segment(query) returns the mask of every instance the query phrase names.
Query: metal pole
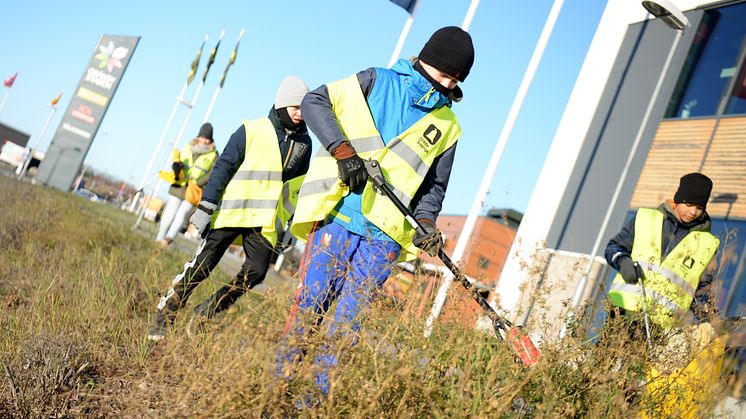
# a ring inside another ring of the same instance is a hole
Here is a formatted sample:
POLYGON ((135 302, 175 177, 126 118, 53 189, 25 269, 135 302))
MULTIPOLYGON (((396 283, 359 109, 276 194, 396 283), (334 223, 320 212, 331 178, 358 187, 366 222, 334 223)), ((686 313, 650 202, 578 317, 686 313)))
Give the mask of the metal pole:
MULTIPOLYGON (((210 116, 212 112, 218 96, 222 89, 222 83, 225 79, 223 78, 221 82, 216 88, 202 121, 203 124, 208 122, 210 116)), ((238 38, 236 42, 236 48, 237 48, 246 30, 242 29, 239 34, 238 38)), ((227 74, 228 69, 227 67, 226 72, 227 74)), ((226 74, 223 75, 224 78, 226 74)), ((236 51, 234 48, 234 52, 236 51)))
POLYGON ((0 110, 1 112, 9 96, 11 89, 12 88, 8 88, 8 89, 4 97, 2 102, 0 104, 0 110))
MULTIPOLYGON (((600 247, 601 242, 606 232, 612 213, 615 208, 622 189, 625 183, 629 170, 637 152, 638 147, 641 140, 667 73, 680 40, 683 36, 683 31, 677 30, 675 37, 657 81, 640 124, 631 149, 622 172, 620 175, 609 205, 591 251, 589 261, 576 289, 572 301, 571 310, 575 310, 579 305, 587 285, 589 276, 600 247)), ((567 322, 561 327, 560 338, 564 337, 567 331, 567 322)), ((574 315, 571 311, 570 321, 574 315)))
POLYGON ((45 134, 56 111, 57 107, 56 105, 52 105, 52 108, 44 125, 42 129, 33 146, 29 150, 28 154, 25 159, 17 174, 18 175, 18 179, 22 179, 25 175, 32 159, 34 150, 38 149, 45 134))
POLYGON ((142 195, 143 189, 152 169, 152 167, 159 153, 168 131, 169 131, 179 105, 186 90, 189 83, 185 83, 182 87, 163 130, 156 147, 155 151, 152 153, 142 177, 137 187, 137 189, 129 208, 129 212, 134 212, 139 200, 142 195))
POLYGON ((186 104, 183 97, 187 88, 190 83, 195 72, 198 64, 202 49, 209 38, 209 34, 206 34, 205 36, 197 58, 193 64, 192 72, 187 80, 182 87, 177 97, 173 108, 162 133, 155 150, 151 155, 146 169, 141 180, 138 185, 135 195, 132 200, 129 210, 130 212, 134 212, 141 196, 153 165, 172 123, 179 104, 186 104))
MULTIPOLYGON (((463 229, 451 258, 457 263, 461 260, 475 225, 478 215, 482 208, 496 169, 502 156, 505 146, 514 126, 526 95, 536 73, 544 51, 552 32, 564 0, 555 0, 549 14, 512 105, 495 147, 477 194, 474 199, 463 229)), ((435 320, 440 314, 444 305, 447 294, 453 279, 453 275, 446 274, 440 287, 425 327, 425 337, 429 337, 432 331, 432 327, 435 320)), ((494 298, 489 304, 494 308, 496 304, 494 298)))
POLYGON ((461 26, 463 30, 468 32, 470 26, 480 1, 478 0, 472 0, 468 9, 467 13, 461 26))
MULTIPOLYGON (((208 67, 205 74, 200 83, 191 102, 187 104, 185 103, 188 109, 179 131, 174 141, 169 144, 172 148, 178 149, 180 142, 192 113, 193 108, 196 103, 205 84, 208 69, 210 68, 208 67)), ((133 228, 139 227, 144 216, 145 208, 151 198, 156 196, 159 192, 161 184, 160 182, 156 182, 153 187, 152 193, 148 197, 142 208, 139 212, 138 216, 133 228)), ((168 168, 170 160, 170 154, 164 165, 164 171, 168 168)), ((221 31, 217 46, 224 36, 225 31, 221 31)))
POLYGON ((401 33, 391 57, 387 66, 389 69, 397 61, 400 55, 409 32, 413 23, 414 18, 416 12, 419 5, 419 0, 417 0, 413 6, 412 11, 404 25, 401 33))

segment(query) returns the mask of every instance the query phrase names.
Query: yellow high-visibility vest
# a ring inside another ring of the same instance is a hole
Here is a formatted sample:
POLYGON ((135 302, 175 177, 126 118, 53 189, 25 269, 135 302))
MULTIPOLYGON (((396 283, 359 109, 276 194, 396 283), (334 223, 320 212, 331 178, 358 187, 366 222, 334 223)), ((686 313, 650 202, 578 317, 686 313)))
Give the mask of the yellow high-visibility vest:
POLYGON ((197 159, 193 161, 193 154, 191 150, 191 144, 187 144, 179 154, 180 160, 184 165, 183 176, 181 176, 178 182, 172 184, 180 186, 185 186, 190 179, 195 181, 210 171, 218 156, 217 151, 213 150, 207 153, 201 154, 197 159))
MULTIPOLYGON (((631 257, 638 262, 645 272, 645 286, 647 306, 651 321, 665 328, 671 327, 676 316, 687 312, 692 302, 701 277, 719 246, 719 239, 710 233, 702 231, 691 231, 662 261, 662 228, 665 214, 658 210, 642 208, 637 211, 635 222, 635 233, 631 257)), ((639 311, 641 307, 641 287, 637 284, 627 284, 617 272, 608 295, 610 300, 614 305, 629 311, 639 311)))
MULTIPOLYGON (((436 157, 455 145, 462 132, 451 108, 444 106, 432 111, 385 145, 377 129, 356 76, 352 76, 327 85, 332 107, 343 132, 361 158, 378 160, 384 173, 397 197, 408 207, 436 157)), ((296 213, 290 231, 301 240, 305 241, 316 222, 326 219, 341 199, 349 193, 349 188, 340 182, 336 161, 323 147, 314 158, 300 190, 296 213)), ((402 246, 401 260, 415 259, 418 249, 412 244, 413 230, 400 212, 385 195, 375 192, 372 182, 367 182, 362 197, 362 215, 402 246)))
POLYGON ((283 183, 282 178, 283 170, 277 134, 269 118, 243 121, 246 134, 246 144, 244 160, 226 187, 217 210, 213 215, 211 228, 242 227, 262 227, 262 235, 274 246, 277 240, 277 236, 291 216, 297 200, 298 191, 304 176, 300 176, 283 183))

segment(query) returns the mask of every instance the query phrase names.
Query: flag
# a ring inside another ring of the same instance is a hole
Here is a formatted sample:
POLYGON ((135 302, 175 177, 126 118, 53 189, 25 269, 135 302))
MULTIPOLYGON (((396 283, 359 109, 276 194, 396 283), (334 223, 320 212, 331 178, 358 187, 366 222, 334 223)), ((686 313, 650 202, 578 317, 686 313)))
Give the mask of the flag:
POLYGON ((197 55, 191 65, 190 74, 189 72, 188 78, 187 85, 191 83, 193 80, 197 70, 199 62, 201 58, 201 54, 205 44, 207 38, 206 37, 198 51, 197 55))
POLYGON ((202 81, 205 82, 209 71, 212 64, 214 63, 216 54, 220 44, 222 38, 221 38, 212 50, 204 73, 202 81))
POLYGON ((233 64, 235 60, 237 54, 237 50, 244 32, 243 28, 239 36, 235 47, 231 54, 229 61, 225 69, 220 82, 219 87, 222 88, 224 84, 227 73, 229 69, 233 64))
POLYGON ((9 88, 12 87, 17 77, 18 73, 16 72, 13 76, 9 77, 3 81, 4 86, 9 88))
POLYGON ((391 2, 406 10, 409 14, 411 14, 417 2, 417 0, 391 0, 391 2))
POLYGON ((49 102, 51 103, 51 106, 56 106, 61 98, 63 94, 62 91, 58 96, 51 100, 53 101, 49 102))

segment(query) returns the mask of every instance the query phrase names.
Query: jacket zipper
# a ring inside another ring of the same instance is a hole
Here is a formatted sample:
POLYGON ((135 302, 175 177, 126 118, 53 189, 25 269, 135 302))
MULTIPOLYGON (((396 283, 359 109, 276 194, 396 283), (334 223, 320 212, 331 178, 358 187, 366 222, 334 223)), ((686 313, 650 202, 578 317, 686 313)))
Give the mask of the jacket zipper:
MULTIPOLYGON (((289 145, 287 153, 283 161, 283 162, 282 166, 284 170, 286 168, 293 150, 294 146, 294 140, 290 139, 290 145, 289 145)), ((286 133, 285 137, 285 141, 287 141, 289 137, 286 133)))

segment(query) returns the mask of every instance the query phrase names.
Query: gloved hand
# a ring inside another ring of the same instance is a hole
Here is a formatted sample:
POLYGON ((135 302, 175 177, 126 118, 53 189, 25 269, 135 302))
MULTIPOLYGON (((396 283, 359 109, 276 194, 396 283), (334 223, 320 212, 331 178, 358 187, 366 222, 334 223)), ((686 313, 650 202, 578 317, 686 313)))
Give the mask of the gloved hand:
POLYGON ((437 256, 440 249, 442 249, 444 244, 441 232, 437 228, 434 222, 428 219, 417 219, 424 229, 424 234, 418 234, 416 231, 413 240, 413 244, 417 247, 426 252, 429 256, 433 257, 437 256))
POLYGON ((348 142, 344 142, 331 151, 332 156, 337 160, 339 173, 339 177, 351 190, 355 190, 360 186, 366 183, 368 176, 363 160, 357 155, 355 150, 348 142))
POLYGON ((638 278, 634 263, 630 256, 621 256, 619 261, 617 264, 619 268, 619 272, 626 283, 631 284, 637 284, 638 278))
POLYGON ((193 214, 190 219, 190 223, 196 228, 200 236, 204 237, 209 227, 213 212, 217 209, 217 205, 206 201, 200 201, 197 208, 193 214))
POLYGON ((176 161, 172 163, 172 168, 174 175, 175 183, 179 182, 181 176, 183 173, 184 164, 180 161, 176 161))

